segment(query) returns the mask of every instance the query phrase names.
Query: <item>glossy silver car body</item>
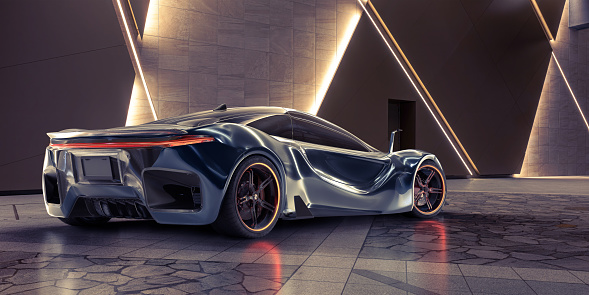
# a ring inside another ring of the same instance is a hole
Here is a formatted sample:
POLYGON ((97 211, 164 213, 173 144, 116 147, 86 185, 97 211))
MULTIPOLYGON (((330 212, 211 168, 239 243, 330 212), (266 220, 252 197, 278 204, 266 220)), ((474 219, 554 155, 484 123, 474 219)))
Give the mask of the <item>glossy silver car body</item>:
POLYGON ((52 216, 64 218, 94 218, 99 217, 152 218, 159 223, 200 225, 213 223, 218 217, 223 198, 240 163, 252 156, 266 157, 275 167, 281 196, 277 217, 287 219, 350 215, 387 214, 413 211, 416 198, 435 192, 431 189, 416 191, 420 186, 415 181, 417 172, 426 162, 435 167, 440 204, 437 213, 443 204, 446 191, 444 174, 438 159, 432 154, 417 150, 410 150, 382 152, 371 147, 343 129, 314 116, 293 110, 271 107, 250 107, 214 110, 167 119, 137 126, 98 130, 66 130, 50 134, 51 143, 46 152, 43 174, 44 199, 48 213, 52 216), (310 124, 310 129, 317 128, 319 134, 304 134, 306 129, 296 124, 310 124), (333 142, 323 142, 331 131, 334 135, 333 142))

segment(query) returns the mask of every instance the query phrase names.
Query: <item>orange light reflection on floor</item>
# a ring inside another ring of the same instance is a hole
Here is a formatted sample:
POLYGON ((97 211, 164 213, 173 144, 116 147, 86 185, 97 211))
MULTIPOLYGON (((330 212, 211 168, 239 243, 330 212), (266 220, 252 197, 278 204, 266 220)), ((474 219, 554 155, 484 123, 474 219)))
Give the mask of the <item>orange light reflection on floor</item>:
POLYGON ((282 272, 281 255, 279 249, 273 244, 269 242, 265 241, 257 241, 250 244, 247 248, 247 250, 253 250, 261 252, 260 250, 266 250, 261 258, 265 261, 262 263, 271 265, 272 269, 272 277, 276 279, 282 278, 282 272))
MULTIPOLYGON (((446 273, 450 273, 449 265, 450 261, 449 262, 448 248, 446 234, 447 231, 444 223, 437 220, 421 220, 416 222, 415 229, 415 233, 418 234, 432 236, 437 236, 437 238, 430 241, 429 244, 436 244, 434 248, 435 248, 436 255, 433 257, 431 257, 435 259, 426 262, 439 263, 441 267, 446 266, 449 268, 444 272, 446 273)), ((440 285, 441 283, 440 290, 448 290, 450 282, 441 279, 438 281, 440 285)), ((440 273, 444 273, 443 269, 439 269, 440 273)))

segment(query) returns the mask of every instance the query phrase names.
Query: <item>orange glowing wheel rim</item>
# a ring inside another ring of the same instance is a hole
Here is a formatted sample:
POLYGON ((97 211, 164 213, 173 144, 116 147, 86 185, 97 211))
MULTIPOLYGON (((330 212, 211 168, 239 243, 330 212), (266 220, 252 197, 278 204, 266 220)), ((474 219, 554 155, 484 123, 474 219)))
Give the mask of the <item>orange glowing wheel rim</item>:
POLYGON ((413 204, 416 211, 421 214, 426 215, 433 215, 439 212, 445 201, 446 190, 444 178, 438 168, 432 165, 423 165, 418 170, 415 176, 413 196, 414 200, 413 204))
POLYGON ((236 193, 236 207, 240 220, 249 230, 257 232, 262 231, 269 227, 276 219, 280 202, 280 192, 279 183, 275 173, 269 166, 263 163, 254 163, 247 167, 241 176, 237 184, 236 193))

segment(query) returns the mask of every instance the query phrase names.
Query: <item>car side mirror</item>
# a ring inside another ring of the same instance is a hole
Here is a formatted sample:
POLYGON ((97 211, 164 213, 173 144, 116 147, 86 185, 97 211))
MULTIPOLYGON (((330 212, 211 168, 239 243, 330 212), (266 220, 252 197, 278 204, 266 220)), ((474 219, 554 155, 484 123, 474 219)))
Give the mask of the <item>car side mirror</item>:
POLYGON ((395 134, 398 132, 404 131, 402 129, 398 129, 396 130, 395 130, 391 133, 389 149, 389 154, 390 156, 393 152, 394 142, 395 134))

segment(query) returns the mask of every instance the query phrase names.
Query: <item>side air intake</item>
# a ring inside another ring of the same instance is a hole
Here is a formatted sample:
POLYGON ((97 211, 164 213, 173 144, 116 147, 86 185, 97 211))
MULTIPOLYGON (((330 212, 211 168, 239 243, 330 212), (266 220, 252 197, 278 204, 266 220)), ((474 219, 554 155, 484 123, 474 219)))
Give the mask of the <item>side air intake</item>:
POLYGON ((152 209, 171 210, 201 210, 202 202, 199 177, 195 173, 188 171, 159 168, 148 168, 143 171, 143 178, 145 195, 148 207, 152 209))

